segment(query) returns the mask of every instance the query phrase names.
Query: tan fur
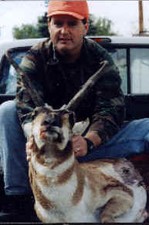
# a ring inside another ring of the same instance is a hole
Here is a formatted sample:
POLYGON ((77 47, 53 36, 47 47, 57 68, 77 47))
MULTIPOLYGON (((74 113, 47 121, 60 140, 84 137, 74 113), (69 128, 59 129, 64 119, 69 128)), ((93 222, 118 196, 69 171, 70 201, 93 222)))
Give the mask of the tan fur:
MULTIPOLYGON (((29 163, 29 173, 31 185, 35 199, 35 208, 37 215, 41 221, 45 223, 74 222, 117 222, 122 215, 126 215, 122 221, 126 219, 134 204, 137 201, 134 197, 134 193, 135 189, 142 193, 146 202, 145 191, 141 185, 139 188, 141 178, 133 167, 132 174, 123 174, 127 166, 130 167, 129 163, 125 160, 121 159, 117 160, 99 160, 92 162, 79 164, 75 158, 74 154, 71 147, 71 126, 69 122, 69 116, 68 112, 60 114, 60 113, 45 107, 47 109, 42 109, 36 117, 32 125, 32 136, 34 140, 33 147, 29 163), (50 119, 54 122, 49 125, 43 121, 50 119), (60 122, 54 121, 57 116, 60 122)), ((144 220, 144 203, 143 201, 140 215, 132 217, 131 213, 128 222, 135 222, 144 220)))

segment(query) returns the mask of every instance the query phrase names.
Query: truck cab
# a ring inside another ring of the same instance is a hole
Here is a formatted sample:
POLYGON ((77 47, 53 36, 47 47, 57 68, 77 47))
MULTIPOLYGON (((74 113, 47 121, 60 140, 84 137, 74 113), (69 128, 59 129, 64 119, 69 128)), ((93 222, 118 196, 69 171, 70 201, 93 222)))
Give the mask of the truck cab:
MULTIPOLYGON (((102 36, 92 37, 86 37, 92 39, 105 48, 109 52, 113 59, 119 70, 122 81, 122 85, 121 87, 125 95, 126 111, 126 122, 136 119, 144 118, 149 116, 149 56, 149 37, 124 37, 102 36)), ((16 72, 13 66, 7 58, 6 53, 9 49, 11 56, 16 63, 19 64, 22 58, 26 53, 29 48, 33 45, 45 39, 28 39, 24 40, 17 40, 7 43, 1 43, 0 46, 0 104, 8 100, 15 98, 16 92, 16 72)), ((139 169, 142 174, 145 174, 145 183, 149 186, 149 170, 148 168, 149 156, 145 154, 130 159, 139 169)), ((0 193, 2 193, 2 186, 1 184, 0 193)), ((0 183, 2 183, 2 180, 0 176, 0 183)))
POLYGON ((120 74, 122 81, 122 89, 125 95, 126 109, 126 120, 130 121, 130 120, 142 118, 149 117, 149 106, 148 102, 149 98, 149 74, 148 76, 149 70, 149 37, 114 37, 116 36, 107 37, 101 36, 103 37, 94 37, 95 40, 108 50, 112 57, 115 63, 119 67, 120 74))

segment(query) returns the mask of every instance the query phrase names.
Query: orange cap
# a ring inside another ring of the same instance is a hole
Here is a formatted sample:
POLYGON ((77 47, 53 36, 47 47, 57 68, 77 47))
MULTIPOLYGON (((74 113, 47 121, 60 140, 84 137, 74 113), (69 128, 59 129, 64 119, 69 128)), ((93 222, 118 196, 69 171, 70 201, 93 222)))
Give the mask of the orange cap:
POLYGON ((89 15, 88 5, 86 0, 80 0, 74 1, 70 0, 66 1, 62 0, 50 0, 49 3, 48 7, 48 11, 47 16, 50 17, 56 15, 69 15, 74 17, 78 19, 88 19, 89 15))

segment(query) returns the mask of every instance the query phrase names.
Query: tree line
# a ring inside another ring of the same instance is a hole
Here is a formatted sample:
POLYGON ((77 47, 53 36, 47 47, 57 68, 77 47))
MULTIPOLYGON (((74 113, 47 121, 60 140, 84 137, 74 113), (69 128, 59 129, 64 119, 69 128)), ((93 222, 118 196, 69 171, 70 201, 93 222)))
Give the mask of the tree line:
MULTIPOLYGON (((39 16, 36 25, 28 24, 24 24, 19 27, 15 26, 13 29, 13 36, 15 39, 19 39, 36 38, 49 37, 48 27, 47 22, 47 14, 46 12, 43 16, 39 16)), ((89 29, 87 35, 91 35, 89 36, 96 35, 108 35, 110 36, 115 35, 117 34, 112 31, 112 25, 113 25, 112 21, 106 18, 101 18, 100 16, 97 20, 94 15, 90 14, 89 21, 89 29)))

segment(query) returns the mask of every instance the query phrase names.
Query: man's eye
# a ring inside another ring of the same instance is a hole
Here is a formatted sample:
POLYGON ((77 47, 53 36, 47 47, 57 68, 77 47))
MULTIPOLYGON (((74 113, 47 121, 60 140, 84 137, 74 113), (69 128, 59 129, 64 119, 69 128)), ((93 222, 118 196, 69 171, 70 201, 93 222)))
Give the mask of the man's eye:
POLYGON ((54 25, 57 27, 62 27, 63 25, 63 23, 59 21, 55 22, 54 21, 54 25))
POLYGON ((71 27, 73 27, 77 25, 77 22, 75 21, 72 21, 68 22, 68 25, 71 27))

